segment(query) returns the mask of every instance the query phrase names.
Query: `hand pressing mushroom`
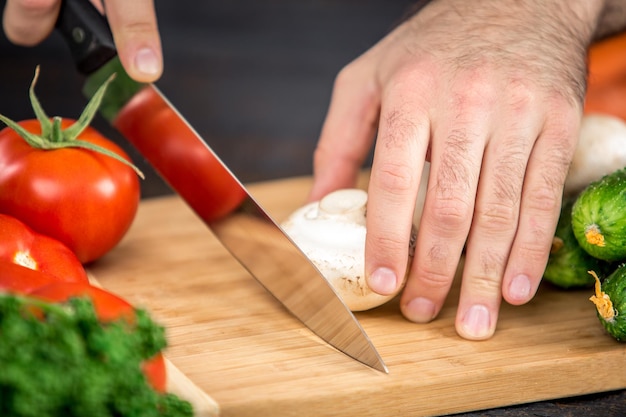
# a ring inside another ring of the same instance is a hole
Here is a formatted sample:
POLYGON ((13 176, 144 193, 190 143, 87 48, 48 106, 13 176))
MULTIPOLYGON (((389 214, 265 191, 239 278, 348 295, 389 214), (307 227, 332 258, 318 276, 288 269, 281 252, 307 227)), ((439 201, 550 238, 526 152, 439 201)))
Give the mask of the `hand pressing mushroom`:
MULTIPOLYGON (((343 189, 328 194, 318 202, 311 203, 296 210, 282 225, 283 229, 309 258, 333 287, 345 304, 353 311, 363 311, 379 306, 390 300, 401 290, 402 286, 394 294, 382 295, 373 292, 366 283, 364 259, 366 228, 366 214, 367 192, 359 189, 343 189)), ((411 241, 411 247, 407 248, 409 255, 409 266, 412 259, 415 239, 415 228, 411 241)))

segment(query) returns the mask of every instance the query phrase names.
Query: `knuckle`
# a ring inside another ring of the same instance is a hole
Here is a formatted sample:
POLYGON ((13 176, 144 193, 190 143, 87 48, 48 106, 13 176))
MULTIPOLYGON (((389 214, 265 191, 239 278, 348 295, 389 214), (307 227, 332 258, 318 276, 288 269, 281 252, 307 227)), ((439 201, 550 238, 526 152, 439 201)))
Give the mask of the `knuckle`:
POLYGON ((413 262, 414 269, 412 271, 414 286, 419 287, 420 291, 424 291, 432 295, 444 295, 449 289, 456 273, 459 258, 454 256, 451 249, 447 243, 442 242, 440 243, 435 243, 420 254, 416 254, 418 260, 413 262))
POLYGON ((333 86, 334 90, 342 90, 344 86, 348 85, 351 81, 353 77, 352 74, 354 64, 350 63, 340 69, 340 70, 335 77, 334 84, 333 86))
POLYGON ((372 176, 372 180, 378 189, 383 189, 387 192, 393 195, 403 196, 414 189, 416 184, 416 176, 413 167, 399 162, 387 162, 382 164, 377 168, 375 176, 372 176))
POLYGON ((335 77, 334 84, 334 89, 339 91, 343 90, 343 88, 354 84, 354 80, 356 79, 359 72, 360 64, 360 60, 358 59, 347 64, 341 68, 335 77))
POLYGON ((123 26, 123 30, 127 33, 133 35, 140 35, 157 32, 156 22, 148 20, 139 20, 135 21, 126 22, 123 26))
POLYGON ((432 292, 436 293, 442 290, 446 290, 450 287, 453 277, 450 276, 444 273, 432 270, 421 270, 417 278, 420 282, 420 287, 422 287, 428 292, 432 292))
POLYGON ((382 76, 382 81, 385 85, 384 92, 387 98, 392 97, 402 97, 407 100, 405 104, 413 112, 421 111, 423 113, 427 113, 437 85, 437 74, 431 69, 429 65, 422 60, 418 59, 410 64, 401 66, 395 69, 393 73, 388 77, 382 76))
POLYGON ((477 208, 475 215, 475 221, 477 226, 489 230, 501 231, 510 229, 516 226, 518 214, 517 206, 513 204, 507 203, 507 200, 490 201, 483 207, 477 208))
POLYGON ((559 187, 554 182, 554 178, 547 178, 543 185, 533 188, 525 197, 525 201, 524 205, 529 209, 535 212, 546 213, 553 213, 560 209, 561 202, 559 187))
POLYGON ((549 253, 549 242, 545 244, 539 243, 543 240, 542 238, 548 237, 549 233, 536 232, 534 236, 538 239, 533 242, 522 243, 518 251, 518 256, 530 265, 545 265, 545 263, 549 253))
POLYGON ((376 236, 372 238, 372 244, 374 248, 375 253, 379 255, 387 253, 396 254, 408 247, 408 241, 407 241, 399 236, 391 235, 384 236, 376 236))
POLYGON ((527 82, 520 78, 516 78, 509 81, 507 88, 509 100, 509 104, 515 113, 526 113, 533 108, 534 104, 536 101, 534 90, 527 82))
POLYGON ((343 101, 348 100, 350 103, 350 112, 351 116, 375 129, 379 112, 380 90, 378 85, 371 77, 367 77, 368 74, 363 72, 360 60, 356 60, 343 67, 337 74, 334 81, 333 90, 333 100, 343 101))
POLYGON ((473 113, 478 109, 483 109, 492 107, 496 102, 499 95, 496 86, 487 75, 488 74, 477 70, 468 71, 468 72, 460 78, 463 87, 454 95, 453 102, 455 107, 459 110, 464 113, 471 111, 473 113))
POLYGON ((501 290, 501 275, 492 273, 479 273, 471 276, 467 283, 470 287, 471 292, 475 295, 486 295, 499 294, 501 290))
POLYGON ((421 84, 421 80, 423 80, 425 74, 423 65, 402 65, 395 69, 394 73, 389 78, 389 84, 391 89, 401 90, 399 91, 405 90, 408 86, 421 84))
POLYGON ((448 198, 437 198, 430 208, 429 212, 434 226, 442 230, 448 230, 456 232, 460 230, 464 230, 471 221, 472 217, 472 208, 468 202, 458 197, 450 197, 448 198))

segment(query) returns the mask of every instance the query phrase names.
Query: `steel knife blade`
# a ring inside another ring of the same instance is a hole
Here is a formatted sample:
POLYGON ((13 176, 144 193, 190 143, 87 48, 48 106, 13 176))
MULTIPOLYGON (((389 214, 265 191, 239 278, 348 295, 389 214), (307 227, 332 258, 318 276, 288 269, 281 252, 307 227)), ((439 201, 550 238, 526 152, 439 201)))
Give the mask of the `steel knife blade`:
POLYGON ((343 353, 385 374, 389 370, 360 324, 331 286, 307 257, 248 192, 244 186, 165 97, 154 84, 139 84, 128 77, 120 63, 106 18, 87 0, 63 0, 56 26, 68 45, 78 69, 86 78, 83 90, 89 99, 101 84, 115 72, 115 77, 109 86, 100 108, 101 113, 142 155, 199 216, 221 242, 251 275, 290 312, 320 338, 343 353))

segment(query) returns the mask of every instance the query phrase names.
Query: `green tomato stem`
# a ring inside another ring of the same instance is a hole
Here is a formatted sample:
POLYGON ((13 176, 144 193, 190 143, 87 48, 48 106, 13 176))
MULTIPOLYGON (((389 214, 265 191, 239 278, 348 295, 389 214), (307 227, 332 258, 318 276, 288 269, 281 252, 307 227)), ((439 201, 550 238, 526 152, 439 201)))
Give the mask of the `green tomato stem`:
POLYGON ((49 118, 43 109, 35 93, 35 86, 39 76, 40 69, 37 65, 33 79, 29 88, 29 96, 32 107, 36 116, 40 123, 42 132, 41 135, 44 138, 48 138, 52 137, 53 133, 53 126, 49 118))
POLYGON ((34 88, 39 75, 39 66, 37 66, 29 91, 30 100, 35 115, 41 126, 41 135, 31 133, 12 120, 0 113, 0 120, 22 137, 28 144, 34 148, 45 150, 51 150, 72 147, 85 149, 90 151, 97 152, 112 158, 132 168, 140 178, 145 179, 144 174, 133 164, 116 153, 95 144, 78 139, 80 135, 90 124, 99 108, 107 88, 111 81, 115 78, 115 74, 111 75, 98 89, 89 101, 79 118, 71 125, 63 130, 61 126, 61 117, 50 118, 43 109, 35 93, 34 88))

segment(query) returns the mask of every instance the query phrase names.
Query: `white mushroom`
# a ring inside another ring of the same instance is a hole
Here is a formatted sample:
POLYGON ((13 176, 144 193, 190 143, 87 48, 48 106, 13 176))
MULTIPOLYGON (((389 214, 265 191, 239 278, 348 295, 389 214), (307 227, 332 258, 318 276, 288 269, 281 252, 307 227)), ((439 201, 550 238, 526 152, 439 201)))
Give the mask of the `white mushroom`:
MULTIPOLYGON (((367 192, 359 189, 344 189, 330 193, 318 202, 311 203, 294 211, 288 219, 282 223, 283 229, 311 260, 333 287, 345 304, 353 311, 363 311, 379 306, 390 300, 402 289, 403 284, 395 294, 381 295, 371 291, 365 280, 364 255, 366 230, 365 220, 367 197, 367 192)), ((413 249, 407 248, 410 263, 413 249)), ((413 235, 412 244, 415 240, 413 235)))
POLYGON ((622 168, 626 166, 626 123, 621 119, 610 115, 592 114, 582 117, 579 139, 565 183, 564 195, 576 195, 590 183, 599 179, 603 176, 622 168))

